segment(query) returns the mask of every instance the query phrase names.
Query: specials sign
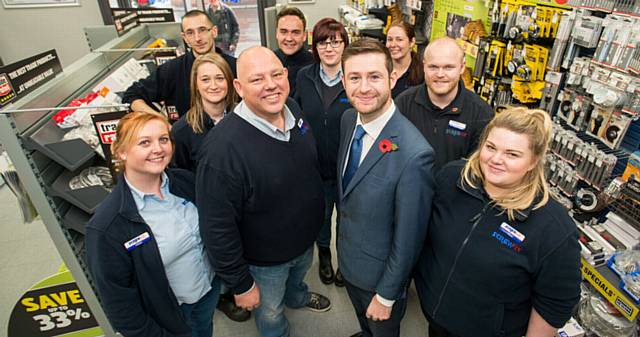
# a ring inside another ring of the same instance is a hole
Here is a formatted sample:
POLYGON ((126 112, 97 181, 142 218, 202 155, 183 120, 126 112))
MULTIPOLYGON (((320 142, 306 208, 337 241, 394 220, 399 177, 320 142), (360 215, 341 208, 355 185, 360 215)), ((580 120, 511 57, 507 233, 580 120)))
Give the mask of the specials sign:
POLYGON ((0 68, 0 108, 31 92, 55 77, 59 73, 63 71, 56 51, 53 49, 42 53, 5 66, 0 68))

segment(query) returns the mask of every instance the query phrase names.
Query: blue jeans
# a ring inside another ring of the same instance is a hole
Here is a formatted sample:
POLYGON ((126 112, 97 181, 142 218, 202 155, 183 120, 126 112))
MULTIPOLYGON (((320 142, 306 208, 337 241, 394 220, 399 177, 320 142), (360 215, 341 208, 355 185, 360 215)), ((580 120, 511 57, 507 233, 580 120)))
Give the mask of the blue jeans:
POLYGON ((212 289, 196 303, 192 304, 182 303, 180 307, 186 319, 188 324, 191 328, 193 337, 209 337, 213 336, 213 317, 220 293, 220 279, 216 276, 211 285, 212 289))
MULTIPOLYGON (((318 247, 329 248, 331 241, 331 230, 332 216, 334 205, 338 208, 338 203, 337 196, 338 198, 337 180, 323 180, 323 186, 325 201, 325 207, 324 222, 319 233, 317 238, 316 243, 318 247)), ((336 233, 337 231, 338 221, 336 217, 336 233)))
POLYGON ((313 245, 303 254, 284 264, 272 266, 260 266, 250 265, 249 269, 260 292, 260 305, 254 311, 257 329, 262 337, 289 337, 289 324, 284 314, 284 306, 292 308, 302 308, 308 303, 310 296, 304 277, 312 262, 313 254, 313 245))

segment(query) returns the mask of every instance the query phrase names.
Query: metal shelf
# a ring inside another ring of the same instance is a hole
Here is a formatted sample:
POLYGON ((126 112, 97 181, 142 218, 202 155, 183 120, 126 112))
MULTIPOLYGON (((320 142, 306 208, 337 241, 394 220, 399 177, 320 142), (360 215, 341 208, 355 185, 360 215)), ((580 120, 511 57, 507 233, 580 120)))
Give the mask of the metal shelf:
POLYGON ((52 119, 55 112, 50 111, 1 113, 5 110, 38 109, 45 107, 64 107, 74 98, 83 96, 108 75, 129 59, 142 57, 143 51, 129 51, 125 49, 141 47, 159 37, 181 41, 179 23, 143 25, 136 28, 124 35, 106 43, 66 68, 56 77, 32 92, 0 110, 0 141, 10 157, 22 182, 63 260, 70 271, 105 336, 117 336, 102 309, 91 283, 91 279, 85 264, 84 228, 92 213, 109 192, 104 187, 92 187, 71 191, 67 182, 83 168, 100 160, 90 146, 80 139, 61 140, 67 131, 59 128, 52 119))

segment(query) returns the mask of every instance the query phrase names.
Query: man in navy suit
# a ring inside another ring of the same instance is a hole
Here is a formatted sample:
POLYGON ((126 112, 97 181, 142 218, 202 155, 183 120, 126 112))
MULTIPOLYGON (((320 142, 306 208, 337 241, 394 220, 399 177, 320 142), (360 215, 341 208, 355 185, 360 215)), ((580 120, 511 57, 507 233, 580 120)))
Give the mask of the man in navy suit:
POLYGON ((411 272, 419 254, 427 231, 433 188, 432 166, 434 161, 434 151, 421 134, 396 108, 391 98, 391 90, 396 80, 389 51, 377 41, 370 39, 362 39, 353 43, 344 51, 342 61, 344 86, 348 97, 354 108, 346 111, 342 117, 340 145, 338 156, 339 219, 340 224, 337 244, 339 267, 343 274, 347 291, 355 310, 362 331, 352 336, 377 337, 390 337, 399 336, 400 322, 406 310, 406 294, 411 272))

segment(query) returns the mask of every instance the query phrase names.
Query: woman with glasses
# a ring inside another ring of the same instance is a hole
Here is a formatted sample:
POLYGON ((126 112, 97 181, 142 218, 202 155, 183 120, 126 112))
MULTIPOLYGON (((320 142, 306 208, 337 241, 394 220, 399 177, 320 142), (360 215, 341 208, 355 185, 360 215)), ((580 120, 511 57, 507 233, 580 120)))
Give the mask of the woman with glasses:
POLYGON ((386 45, 391 54, 393 62, 393 69, 396 73, 397 79, 396 83, 392 91, 392 97, 395 98, 401 93, 409 87, 424 83, 424 71, 421 57, 413 49, 416 43, 415 31, 413 26, 405 22, 396 22, 391 24, 387 32, 386 45))
POLYGON ((339 130, 342 113, 351 106, 346 95, 341 79, 342 74, 341 65, 342 53, 349 42, 347 33, 343 25, 334 19, 325 17, 314 26, 312 34, 313 41, 312 50, 315 62, 301 69, 297 74, 295 99, 304 111, 316 139, 321 173, 323 179, 325 196, 325 215, 324 224, 316 241, 319 257, 319 275, 322 282, 329 285, 335 281, 336 286, 343 286, 344 282, 338 270, 335 274, 332 266, 330 245, 331 239, 331 221, 334 204, 337 208, 337 169, 337 156, 339 141, 339 130))
POLYGON ((521 108, 508 108, 496 116, 488 125, 481 136, 479 146, 467 161, 454 161, 443 167, 437 175, 431 217, 422 255, 415 269, 415 282, 422 309, 429 321, 429 337, 552 337, 569 318, 580 296, 580 250, 576 226, 564 207, 550 197, 544 173, 544 157, 547 151, 552 123, 546 111, 521 108))
POLYGON ((237 95, 233 86, 233 74, 227 62, 218 54, 211 53, 198 56, 195 60, 191 70, 190 78, 191 108, 172 127, 171 132, 175 140, 174 166, 192 171, 195 175, 197 164, 197 155, 205 136, 215 125, 219 123, 226 114, 232 111, 237 101, 237 95))
POLYGON ((114 189, 102 203, 86 227, 87 264, 106 314, 115 330, 128 337, 176 336, 187 337, 211 337, 213 333, 212 320, 219 294, 220 283, 209 263, 199 231, 197 210, 194 204, 195 196, 194 174, 183 169, 167 169, 173 153, 173 144, 168 121, 160 113, 132 112, 119 121, 116 132, 116 140, 111 146, 112 157, 117 160, 116 167, 121 174, 114 189))

